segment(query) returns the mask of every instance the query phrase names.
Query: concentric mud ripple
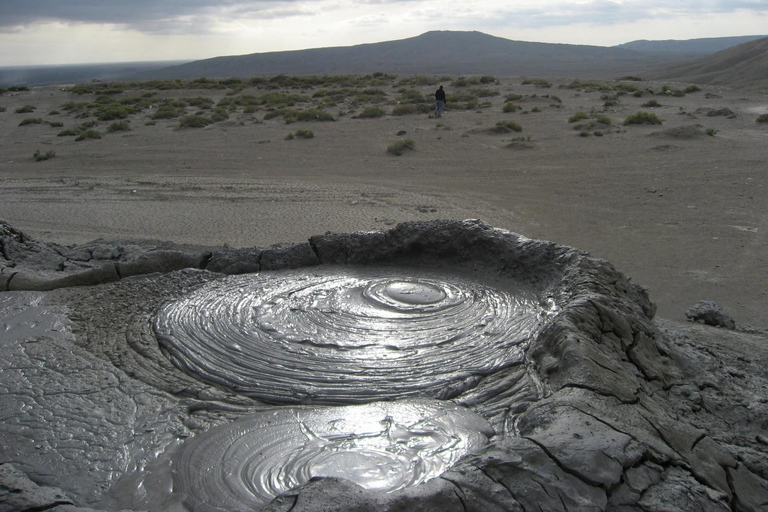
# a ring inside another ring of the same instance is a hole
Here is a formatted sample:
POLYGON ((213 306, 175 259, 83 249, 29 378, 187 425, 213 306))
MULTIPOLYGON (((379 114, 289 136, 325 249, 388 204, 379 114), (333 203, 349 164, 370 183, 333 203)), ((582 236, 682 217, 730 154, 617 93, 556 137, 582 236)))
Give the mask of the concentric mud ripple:
POLYGON ((480 377, 522 361, 524 344, 541 322, 542 311, 532 294, 493 288, 462 276, 399 268, 330 267, 237 276, 216 281, 161 309, 155 320, 155 331, 162 345, 175 364, 199 379, 272 403, 350 404, 410 397, 450 398, 475 385, 480 377))
POLYGON ((186 505, 194 512, 250 510, 264 505, 280 494, 308 482, 312 477, 341 477, 369 489, 387 492, 403 489, 439 476, 463 456, 477 451, 485 445, 494 432, 483 418, 451 403, 423 400, 408 400, 344 407, 304 408, 281 409, 261 413, 214 428, 187 441, 174 459, 174 492, 184 492, 186 505))

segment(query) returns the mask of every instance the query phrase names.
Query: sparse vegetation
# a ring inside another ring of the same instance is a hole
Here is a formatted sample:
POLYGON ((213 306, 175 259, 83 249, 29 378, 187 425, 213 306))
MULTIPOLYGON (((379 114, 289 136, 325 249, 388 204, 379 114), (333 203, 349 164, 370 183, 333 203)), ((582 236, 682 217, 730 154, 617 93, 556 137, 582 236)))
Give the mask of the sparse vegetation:
POLYGON ((56 128, 63 127, 63 123, 59 121, 46 121, 46 125, 47 124, 52 127, 56 128))
POLYGON ((52 150, 49 150, 43 153, 39 149, 34 152, 33 157, 34 161, 44 161, 49 159, 55 157, 56 153, 52 150))
POLYGON ((762 114, 756 118, 756 122, 759 123, 768 123, 768 114, 762 114))
POLYGON ((642 78, 637 76, 629 75, 625 76, 623 76, 618 79, 618 80, 627 81, 642 81, 642 78))
POLYGON ((706 134, 709 136, 715 136, 718 131, 719 130, 717 130, 713 128, 707 128, 706 130, 706 134))
POLYGON ((656 114, 642 111, 637 112, 637 113, 629 115, 624 121, 624 125, 641 124, 652 124, 650 125, 662 124, 662 121, 656 114))
POLYGON ((611 89, 609 86, 601 82, 595 81, 574 80, 567 86, 569 89, 573 89, 582 91, 586 92, 599 91, 610 91, 611 89))
POLYGON ((0 113, 5 112, 7 111, 5 110, 7 110, 5 106, 0 106, 0 113))
POLYGON ((298 129, 300 130, 296 130, 293 134, 296 138, 309 139, 314 138, 314 133, 310 130, 302 129, 298 129))
POLYGON ((20 122, 18 126, 23 126, 31 124, 42 124, 43 122, 42 118, 25 118, 20 122))
POLYGON ((523 108, 510 101, 507 101, 502 108, 502 112, 507 113, 514 112, 523 108))
POLYGON ((33 113, 36 108, 35 106, 27 104, 21 107, 18 107, 15 111, 15 113, 19 114, 24 113, 33 113))
POLYGON ((523 85, 533 85, 538 88, 550 88, 552 87, 551 83, 547 80, 542 78, 525 78, 522 82, 523 85))
POLYGON ((579 111, 568 118, 568 123, 574 123, 579 121, 584 120, 589 118, 589 115, 584 112, 580 111, 579 111))
POLYGON ((491 129, 492 132, 501 134, 505 133, 516 132, 521 132, 523 129, 521 125, 515 122, 511 121, 502 121, 496 123, 495 127, 491 129))
POLYGON ((180 127, 185 128, 202 128, 209 125, 213 123, 211 119, 206 117, 202 115, 187 115, 181 119, 180 123, 180 127))
POLYGON ((642 104, 641 106, 645 108, 652 108, 661 107, 662 105, 657 100, 653 99, 650 100, 642 104))
POLYGON ((415 144, 413 140, 409 139, 399 139, 387 147, 387 152, 394 155, 399 156, 403 154, 405 150, 410 150, 414 149, 415 144))
POLYGON ((701 91, 701 87, 694 85, 690 85, 683 89, 683 92, 687 94, 701 91))
POLYGON ((129 121, 124 120, 122 121, 116 121, 110 124, 107 128, 107 132, 130 131, 129 121))
POLYGON ((374 106, 368 106, 360 113, 354 117, 361 118, 376 118, 385 116, 386 112, 382 108, 374 106))
POLYGON ((102 138, 101 134, 97 131, 92 129, 88 129, 76 137, 75 141, 82 141, 88 139, 100 139, 102 138))

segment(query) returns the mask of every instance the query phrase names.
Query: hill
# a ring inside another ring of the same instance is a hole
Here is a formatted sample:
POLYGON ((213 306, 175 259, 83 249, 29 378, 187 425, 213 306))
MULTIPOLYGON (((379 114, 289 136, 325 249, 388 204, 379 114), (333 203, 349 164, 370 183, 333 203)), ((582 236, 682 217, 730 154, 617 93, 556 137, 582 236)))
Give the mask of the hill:
POLYGON ((676 55, 682 58, 692 60, 716 53, 738 45, 766 37, 766 35, 708 38, 702 38, 686 40, 639 40, 621 44, 615 47, 646 54, 669 55, 676 55))
POLYGON ((768 37, 739 45, 692 62, 664 69, 652 74, 649 78, 656 79, 673 80, 681 82, 712 85, 722 85, 735 88, 756 90, 761 89, 768 90, 768 37))
POLYGON ((379 71, 404 74, 497 74, 511 76, 572 76, 611 77, 619 74, 642 71, 661 64, 679 61, 677 56, 649 56, 623 48, 514 41, 477 32, 433 31, 416 37, 393 41, 352 46, 251 54, 238 56, 226 56, 196 61, 143 74, 141 78, 153 78, 242 77, 258 75, 291 74, 326 74, 369 73, 379 71))

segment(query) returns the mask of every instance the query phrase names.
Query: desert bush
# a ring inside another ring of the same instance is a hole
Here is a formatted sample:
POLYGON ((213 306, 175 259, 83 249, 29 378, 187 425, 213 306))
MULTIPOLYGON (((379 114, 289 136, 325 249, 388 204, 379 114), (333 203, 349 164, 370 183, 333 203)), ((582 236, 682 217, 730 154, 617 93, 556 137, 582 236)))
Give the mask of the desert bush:
POLYGON ((209 125, 214 122, 210 119, 201 115, 187 115, 180 120, 180 127, 187 128, 202 128, 209 125))
POLYGON ((98 131, 91 129, 85 131, 76 137, 75 141, 80 141, 88 139, 101 139, 102 137, 98 131))
POLYGON ((680 90, 674 90, 671 92, 671 96, 676 97, 684 97, 686 93, 680 90))
POLYGON ((45 121, 47 122, 45 123, 54 128, 58 128, 63 127, 63 123, 58 121, 45 121))
POLYGON ((60 111, 53 109, 55 110, 52 110, 47 114, 52 115, 59 115, 60 113, 60 111))
POLYGON ((633 93, 639 90, 638 87, 632 84, 631 84, 620 83, 615 85, 613 89, 618 92, 627 94, 628 93, 633 93))
POLYGON ((536 113, 542 112, 541 111, 541 110, 538 106, 534 106, 531 110, 531 112, 536 113))
POLYGON ((33 157, 34 161, 43 161, 55 157, 56 153, 52 150, 49 150, 44 153, 42 152, 39 149, 34 152, 33 157))
POLYGON ((452 87, 468 87, 468 86, 480 84, 480 79, 477 77, 459 77, 451 82, 452 87))
POLYGON ((653 99, 652 99, 640 105, 643 106, 641 107, 648 108, 660 107, 662 106, 657 100, 653 99))
POLYGON ((689 85, 683 89, 683 92, 687 94, 701 91, 701 87, 694 85, 689 85))
POLYGON ((637 76, 629 75, 618 78, 618 80, 629 81, 642 81, 642 78, 637 76))
POLYGON ((42 124, 43 122, 42 118, 26 118, 22 120, 18 126, 23 126, 31 124, 42 124))
POLYGON ((512 93, 505 96, 505 102, 509 102, 512 101, 512 102, 521 100, 524 96, 520 94, 518 94, 512 93))
POLYGON ((707 128, 706 130, 706 134, 709 136, 715 136, 718 131, 716 129, 712 128, 707 128))
POLYGON ((294 132, 294 136, 298 138, 309 139, 314 137, 314 133, 310 130, 303 129, 299 129, 294 132))
POLYGON ((499 81, 493 76, 487 75, 483 75, 485 76, 481 76, 479 80, 481 84, 495 83, 499 81))
POLYGON ((0 113, 5 112, 7 111, 5 110, 7 110, 5 106, 0 106, 0 113))
POLYGON ((118 106, 110 106, 101 110, 96 116, 98 120, 103 121, 110 121, 118 119, 124 119, 133 113, 133 108, 126 106, 118 106))
POLYGON ((768 114, 762 114, 756 118, 756 122, 759 123, 768 123, 768 114))
POLYGON ((514 112, 523 107, 521 107, 512 102, 507 102, 502 106, 502 111, 505 113, 514 112))
POLYGON ((67 129, 58 133, 57 136, 61 137, 66 136, 76 136, 80 133, 76 130, 72 129, 67 129))
POLYGON ((582 90, 586 92, 590 92, 595 90, 600 91, 610 91, 611 88, 602 82, 594 81, 575 80, 566 86, 570 89, 582 90))
POLYGON ((398 99, 399 103, 413 104, 416 103, 423 103, 431 100, 425 97, 423 93, 417 90, 413 89, 402 89, 399 91, 400 95, 398 99))
POLYGON ((609 117, 602 114, 595 114, 594 117, 597 123, 605 125, 611 125, 612 121, 609 117))
POLYGON ((296 121, 303 121, 324 122, 335 121, 335 118, 329 113, 325 111, 318 109, 309 109, 302 111, 298 111, 295 116, 296 121))
POLYGON ((584 112, 580 111, 567 118, 569 123, 574 123, 589 118, 589 115, 584 112))
POLYGON ((89 106, 89 102, 77 102, 71 101, 66 103, 61 107, 63 111, 69 112, 73 112, 85 110, 89 106))
POLYGON ((399 156, 403 154, 405 150, 410 150, 414 149, 415 144, 413 140, 409 139, 399 139, 387 147, 387 152, 394 155, 399 156))
POLYGON ((248 114, 252 114, 256 112, 256 107, 252 105, 248 105, 250 106, 246 106, 243 110, 243 113, 248 114))
POLYGON ((624 125, 639 124, 662 124, 662 120, 655 114, 642 111, 637 112, 637 113, 629 115, 624 121, 624 125))
POLYGON ((184 100, 188 105, 203 109, 208 109, 212 108, 215 103, 213 99, 205 97, 195 97, 191 98, 185 98, 184 100))
POLYGON ((175 108, 167 106, 162 106, 149 117, 154 120, 167 119, 172 119, 177 117, 183 113, 183 109, 175 108))
POLYGON ((499 91, 495 89, 481 88, 471 89, 472 94, 477 97, 492 97, 500 95, 499 91))
POLYGON ((425 103, 419 104, 401 104, 394 107, 392 111, 392 115, 397 116, 413 114, 422 114, 431 112, 433 109, 431 104, 425 103))
POLYGON ((130 131, 129 122, 124 120, 122 121, 116 121, 110 124, 107 128, 107 132, 130 131))
POLYGON ((224 109, 218 106, 213 113, 210 118, 212 122, 220 122, 229 119, 229 113, 224 109))
POLYGON ((523 128, 520 124, 512 121, 501 121, 496 123, 495 127, 491 130, 495 133, 500 133, 521 132, 523 128))
POLYGON ((375 118, 382 117, 387 114, 382 108, 373 106, 368 106, 359 114, 354 117, 361 118, 375 118))
POLYGON ((24 113, 33 113, 36 108, 35 106, 27 104, 21 107, 18 107, 15 111, 15 113, 19 114, 24 113))
POLYGON ((522 85, 533 85, 538 88, 551 88, 551 84, 548 80, 541 78, 527 78, 522 81, 522 85))

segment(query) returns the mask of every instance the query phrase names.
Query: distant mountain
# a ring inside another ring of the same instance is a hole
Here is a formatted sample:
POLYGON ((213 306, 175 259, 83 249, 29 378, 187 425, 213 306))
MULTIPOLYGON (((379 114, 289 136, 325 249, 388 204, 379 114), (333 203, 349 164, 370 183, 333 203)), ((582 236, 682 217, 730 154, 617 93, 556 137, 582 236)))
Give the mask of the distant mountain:
POLYGON ((623 48, 514 41, 477 32, 433 31, 408 39, 352 46, 251 54, 238 56, 226 56, 202 60, 137 75, 142 78, 168 79, 173 78, 191 79, 201 77, 240 77, 282 74, 328 74, 369 73, 379 71, 403 74, 496 74, 504 76, 543 76, 610 77, 631 72, 639 72, 655 66, 680 61, 676 56, 647 55, 623 48))
POLYGON ((39 66, 24 66, 0 67, 0 87, 7 87, 17 85, 35 86, 69 84, 80 83, 93 80, 112 81, 129 75, 167 67, 178 64, 185 61, 155 61, 153 62, 136 62, 100 64, 59 65, 39 66))
POLYGON ((754 35, 749 36, 706 38, 683 40, 639 40, 617 45, 616 48, 621 48, 645 54, 668 55, 675 55, 691 60, 713 54, 744 43, 767 37, 766 35, 754 35))
POLYGON ((768 38, 751 41, 685 64, 667 68, 651 74, 650 78, 662 80, 672 80, 688 83, 716 85, 722 85, 735 88, 768 90, 768 38))

